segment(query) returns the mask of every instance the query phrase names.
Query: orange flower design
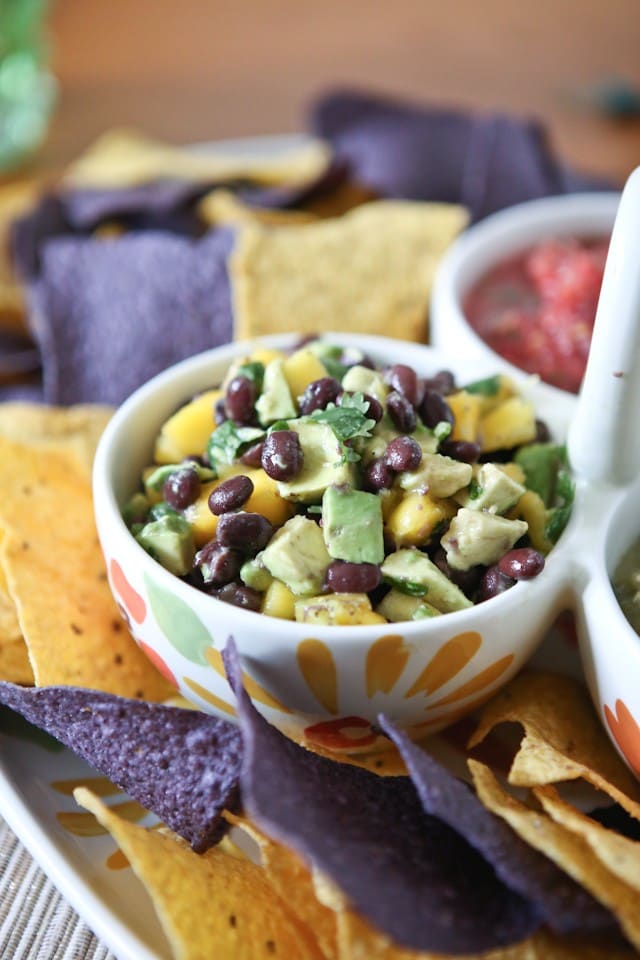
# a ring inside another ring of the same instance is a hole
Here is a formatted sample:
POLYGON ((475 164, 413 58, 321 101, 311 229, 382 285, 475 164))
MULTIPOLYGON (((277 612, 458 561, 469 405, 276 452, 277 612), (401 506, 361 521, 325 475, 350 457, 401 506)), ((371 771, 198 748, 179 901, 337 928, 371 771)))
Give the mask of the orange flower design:
POLYGON ((636 775, 640 776, 640 726, 626 705, 622 700, 617 699, 615 705, 615 714, 606 704, 604 708, 605 716, 610 730, 619 748, 636 775))

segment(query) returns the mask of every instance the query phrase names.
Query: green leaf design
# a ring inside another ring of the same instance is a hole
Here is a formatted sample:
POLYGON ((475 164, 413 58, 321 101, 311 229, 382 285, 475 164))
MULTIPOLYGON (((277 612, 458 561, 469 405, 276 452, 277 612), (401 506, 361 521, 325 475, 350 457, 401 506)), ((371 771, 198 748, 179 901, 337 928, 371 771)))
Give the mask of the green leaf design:
POLYGON ((202 665, 208 665, 204 654, 205 650, 213 645, 213 639, 201 621, 189 606, 177 596, 162 588, 145 573, 144 579, 148 594, 149 602, 157 623, 171 645, 183 656, 192 662, 202 665))

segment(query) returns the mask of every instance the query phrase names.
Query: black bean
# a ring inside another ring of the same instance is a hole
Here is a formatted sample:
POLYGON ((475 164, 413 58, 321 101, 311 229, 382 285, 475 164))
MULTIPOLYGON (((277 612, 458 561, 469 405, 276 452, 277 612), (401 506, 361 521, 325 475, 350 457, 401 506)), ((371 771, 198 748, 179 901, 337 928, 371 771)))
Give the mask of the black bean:
POLYGON ((478 602, 482 602, 498 595, 515 585, 516 581, 502 573, 497 565, 492 565, 486 569, 480 581, 477 597, 478 602))
POLYGON ((240 474, 231 477, 219 484, 210 494, 208 500, 209 508, 213 514, 218 515, 240 509, 253 493, 254 485, 248 476, 240 474))
POLYGON ((551 441, 551 432, 546 422, 540 419, 535 420, 536 431, 535 442, 544 443, 551 441))
POLYGON ((377 398, 369 394, 363 394, 364 400, 368 402, 369 406, 366 415, 369 418, 375 420, 376 424, 379 423, 382 418, 384 412, 381 404, 377 398))
POLYGON ((275 430, 265 437, 261 457, 261 465, 268 476, 275 480, 286 481, 296 476, 302 468, 304 457, 297 431, 285 430, 275 430))
POLYGON ((165 480, 162 491, 163 499, 172 507, 177 510, 183 510, 197 498, 201 489, 201 482, 194 467, 184 466, 173 473, 165 480))
POLYGON ((419 444, 411 437, 406 435, 402 435, 395 438, 388 444, 383 457, 384 461, 394 472, 413 471, 417 469, 421 462, 422 458, 422 450, 419 444))
POLYGON ((257 467, 261 467, 261 461, 264 441, 259 441, 252 445, 243 452, 239 459, 242 464, 248 466, 257 467))
POLYGON ((368 563, 354 563, 337 560, 332 562, 326 571, 326 586, 335 593, 368 593, 379 585, 381 578, 380 569, 376 564, 368 563))
POLYGON ((216 586, 221 586, 237 578, 243 561, 242 555, 214 540, 206 544, 196 555, 194 561, 194 566, 200 570, 204 584, 216 586))
POLYGON ((449 440, 445 440, 439 444, 439 453, 459 461, 469 463, 476 463, 480 455, 481 449, 479 444, 469 441, 449 440))
POLYGON ((373 461, 365 468, 362 478, 362 486, 365 491, 376 493, 384 489, 388 489, 393 485, 394 477, 394 473, 382 457, 373 461))
POLYGON ((249 512, 239 512, 222 514, 218 521, 216 532, 216 540, 224 546, 247 553, 255 553, 264 548, 272 536, 273 530, 272 524, 261 514, 249 512))
POLYGON ((236 376, 230 382, 227 387, 224 400, 224 408, 227 417, 239 425, 246 425, 253 422, 255 415, 254 407, 256 396, 256 389, 254 381, 244 376, 236 376))
POLYGON ((262 602, 262 597, 259 592, 238 582, 230 582, 214 593, 215 597, 224 602, 246 609, 256 612, 260 610, 262 602))
POLYGON ((455 420, 453 412, 441 393, 430 389, 425 391, 419 410, 423 423, 430 428, 434 428, 438 423, 443 422, 449 423, 453 426, 455 420))
POLYGON ((425 390, 433 390, 445 396, 452 393, 456 390, 455 378, 452 372, 447 370, 442 370, 437 372, 434 376, 424 379, 423 384, 425 390))
POLYGON ((416 414, 412 405, 403 395, 396 391, 391 391, 387 397, 387 411, 395 427, 403 433, 409 433, 414 430, 417 422, 416 414))
POLYGON ((335 402, 342 389, 340 382, 336 379, 332 377, 323 377, 308 384, 300 400, 300 412, 304 415, 310 415, 314 410, 321 409, 325 409, 329 403, 335 402))
POLYGON ((501 573, 515 580, 531 579, 540 574, 544 568, 545 559, 542 553, 530 547, 521 547, 509 551, 500 559, 498 566, 501 573))
POLYGON ((417 375, 414 369, 408 365, 400 364, 395 364, 384 370, 384 381, 390 385, 392 389, 400 394, 414 407, 417 405, 419 398, 419 383, 417 375))
POLYGON ((225 407, 225 400, 223 396, 214 403, 214 416, 215 424, 219 426, 228 419, 225 407))

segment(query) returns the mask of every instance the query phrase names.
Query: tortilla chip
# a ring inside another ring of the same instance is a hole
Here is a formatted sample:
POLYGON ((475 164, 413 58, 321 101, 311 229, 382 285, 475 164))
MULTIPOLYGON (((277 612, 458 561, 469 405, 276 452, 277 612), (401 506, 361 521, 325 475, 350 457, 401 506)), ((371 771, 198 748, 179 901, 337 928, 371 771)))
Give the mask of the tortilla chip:
POLYGON ((230 260, 235 312, 235 335, 238 340, 278 332, 313 334, 339 327, 346 332, 390 335, 406 340, 425 341, 427 337, 427 309, 433 275, 441 255, 464 226, 468 218, 462 207, 444 204, 424 204, 383 201, 363 205, 343 217, 309 224, 268 229, 253 226, 243 229, 230 260))
POLYGON ((585 687, 569 677, 551 673, 528 671, 519 675, 490 701, 482 712, 478 726, 469 743, 470 748, 481 742, 493 727, 502 722, 520 723, 525 728, 525 734, 509 773, 509 783, 521 786, 542 786, 556 782, 583 778, 618 802, 633 816, 638 816, 639 785, 612 746, 599 722, 585 687))
POLYGON ((553 787, 539 787, 533 791, 543 808, 554 820, 585 840, 604 866, 640 894, 640 842, 630 839, 614 830, 608 829, 598 822, 580 811, 562 799, 553 787))
POLYGON ((257 224, 265 226, 278 226, 311 222, 316 219, 313 214, 298 210, 261 208, 251 206, 243 202, 230 190, 218 188, 210 192, 199 202, 197 210, 200 219, 209 226, 216 226, 220 224, 240 225, 249 224, 257 224))
POLYGON ((313 931, 322 954, 329 960, 337 960, 336 918, 333 911, 326 906, 316 897, 314 879, 304 863, 289 848, 274 842, 261 831, 246 817, 227 813, 226 816, 230 823, 242 830, 256 842, 260 851, 261 863, 268 878, 279 895, 300 920, 313 931))
POLYGON ((410 779, 403 777, 379 777, 364 769, 334 762, 302 748, 268 724, 253 706, 242 685, 241 665, 232 639, 228 640, 223 655, 230 683, 236 694, 238 716, 245 750, 241 775, 242 804, 252 818, 273 840, 283 843, 339 887, 353 908, 396 942, 414 949, 467 952, 478 947, 488 949, 523 939, 539 927, 540 917, 533 905, 501 883, 490 865, 462 838, 441 821, 425 814, 410 779))
POLYGON ((104 562, 95 528, 91 487, 86 467, 79 463, 74 453, 23 446, 0 437, 0 462, 11 465, 11 470, 0 471, 0 526, 5 533, 0 548, 0 560, 28 649, 37 685, 41 686, 62 684, 93 688, 131 697, 155 701, 165 699, 173 690, 138 648, 125 627, 108 585, 104 562))
POLYGON ((503 883, 535 904, 543 923, 557 933, 569 933, 608 929, 611 924, 610 914, 562 870, 557 868, 550 860, 523 841, 499 818, 490 813, 468 786, 417 745, 385 716, 378 717, 379 725, 394 741, 404 756, 411 777, 426 812, 441 819, 467 840, 493 867, 503 883))
POLYGON ((224 152, 185 150, 146 136, 135 130, 117 128, 104 133, 68 168, 65 179, 68 185, 76 187, 123 187, 166 178, 216 182, 248 180, 266 184, 294 183, 310 181, 318 177, 330 162, 330 149, 320 140, 305 138, 288 150, 275 152, 270 156, 252 155, 248 152, 224 152))
MULTIPOLYGON (((634 960, 637 956, 636 951, 614 938, 600 935, 586 937, 577 935, 560 937, 542 929, 526 940, 514 945, 483 953, 466 954, 461 960, 634 960)), ((340 951, 339 960, 453 960, 452 956, 410 951, 395 946, 386 938, 375 931, 353 912, 347 910, 338 914, 338 924, 340 951)))
MULTIPOLYGON (((9 592, 3 568, 0 563, 0 679, 12 682, 29 684, 33 682, 33 672, 31 668, 25 643, 20 628, 14 604, 9 592)), ((0 548, 3 540, 3 532, 0 527, 0 548)))
POLYGON ((637 891, 607 869, 585 840, 542 812, 530 808, 503 790, 489 768, 473 760, 468 760, 469 765, 477 792, 481 800, 489 810, 506 820, 518 835, 534 848, 542 852, 577 881, 614 914, 626 936, 636 948, 640 948, 640 897, 637 891))
POLYGON ((71 451, 90 478, 96 446, 113 412, 111 407, 99 405, 79 405, 72 407, 52 407, 36 404, 7 402, 0 405, 0 436, 17 443, 46 449, 71 451))
POLYGON ((178 960, 210 960, 214 957, 259 960, 270 957, 291 958, 298 960, 324 960, 315 944, 313 934, 302 925, 275 892, 261 868, 247 859, 230 855, 218 847, 203 855, 196 855, 174 835, 159 831, 149 831, 119 818, 89 790, 81 788, 73 792, 77 802, 95 815, 99 821, 113 836, 151 897, 161 924, 178 960))

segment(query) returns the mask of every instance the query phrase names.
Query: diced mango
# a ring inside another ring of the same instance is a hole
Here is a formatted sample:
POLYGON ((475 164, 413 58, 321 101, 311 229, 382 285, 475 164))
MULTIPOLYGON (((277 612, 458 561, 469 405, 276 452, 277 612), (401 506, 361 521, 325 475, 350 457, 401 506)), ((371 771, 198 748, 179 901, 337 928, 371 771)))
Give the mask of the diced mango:
POLYGON ((186 456, 202 453, 205 449, 209 438, 215 427, 214 406, 223 395, 222 390, 214 389, 205 392, 181 408, 164 423, 156 441, 154 457, 156 463, 161 464, 180 462, 186 456))
POLYGON ((445 513, 440 504, 427 494, 411 493, 405 496, 392 512, 387 522, 387 526, 398 547, 417 546, 425 544, 433 532, 445 517, 445 513))
POLYGON ((255 349, 250 355, 248 362, 255 363, 262 363, 265 367, 272 361, 276 359, 283 359, 287 356, 283 351, 273 348, 261 347, 255 349))
POLYGON ((375 610, 389 622, 400 622, 413 620, 416 614, 426 617, 442 615, 440 611, 427 602, 424 597, 411 596, 393 588, 385 596, 375 610))
POLYGON ((520 498, 508 515, 510 519, 517 519, 526 521, 528 525, 528 534, 533 548, 545 554, 551 550, 553 544, 545 537, 545 528, 547 520, 547 510, 541 497, 535 491, 527 490, 520 498))
POLYGON ((327 370, 315 353, 307 347, 303 347, 293 353, 284 360, 283 367, 283 372, 289 386, 291 394, 295 402, 304 392, 309 383, 327 376, 327 370))
POLYGON ((295 619, 299 622, 318 625, 357 625, 370 622, 367 618, 373 613, 368 595, 355 593, 351 594, 343 594, 323 595, 297 600, 295 604, 295 619))
POLYGON ((296 597, 281 580, 273 579, 264 595, 262 607, 262 613, 273 617, 290 620, 295 620, 295 607, 296 597))
POLYGON ((384 489, 380 491, 379 495, 384 523, 386 523, 391 515, 403 498, 404 492, 400 487, 392 487, 389 489, 384 489))
POLYGON ((483 403, 483 398, 478 394, 470 394, 463 390, 448 396, 446 400, 454 415, 455 420, 451 435, 451 439, 459 441, 476 442, 478 437, 483 403))
POLYGON ((184 517, 191 526, 196 547, 201 547, 210 540, 214 538, 217 526, 218 517, 210 511, 208 504, 208 498, 212 490, 222 481, 218 479, 202 485, 199 497, 184 510, 184 517))
POLYGON ((491 411, 480 420, 480 439, 482 452, 490 452, 502 449, 509 449, 522 444, 534 441, 536 436, 536 424, 534 407, 529 401, 519 396, 514 396, 505 401, 491 411))
POLYGON ((509 478, 522 485, 526 485, 526 477, 524 471, 520 465, 514 462, 509 462, 504 464, 497 464, 498 468, 502 470, 509 478))
POLYGON ((513 380, 503 374, 500 374, 495 377, 498 383, 498 388, 496 392, 492 394, 480 394, 482 415, 486 414, 492 409, 511 397, 517 394, 517 388, 513 380))

